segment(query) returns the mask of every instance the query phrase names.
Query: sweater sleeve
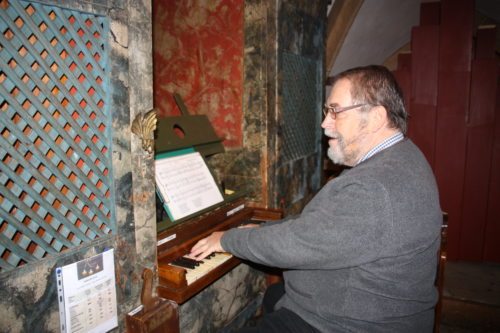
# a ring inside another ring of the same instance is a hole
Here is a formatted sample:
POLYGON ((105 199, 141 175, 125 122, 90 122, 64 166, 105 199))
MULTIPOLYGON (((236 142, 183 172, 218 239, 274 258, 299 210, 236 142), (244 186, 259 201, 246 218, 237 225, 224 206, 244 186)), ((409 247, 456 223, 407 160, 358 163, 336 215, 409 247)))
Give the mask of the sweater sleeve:
POLYGON ((285 223, 270 225, 264 228, 232 229, 224 234, 221 241, 223 249, 237 256, 260 264, 289 269, 332 269, 352 266, 372 261, 381 255, 385 243, 390 241, 392 230, 392 213, 388 195, 380 183, 369 179, 351 179, 347 178, 339 181, 331 180, 304 209, 301 214, 285 223))

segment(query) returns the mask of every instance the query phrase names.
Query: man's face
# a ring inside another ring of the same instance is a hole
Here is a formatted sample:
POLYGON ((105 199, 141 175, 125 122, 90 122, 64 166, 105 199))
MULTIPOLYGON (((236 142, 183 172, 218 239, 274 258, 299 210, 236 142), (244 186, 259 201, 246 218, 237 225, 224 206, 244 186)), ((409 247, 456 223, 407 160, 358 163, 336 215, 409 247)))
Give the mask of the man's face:
MULTIPOLYGON (((330 115, 327 115, 321 125, 324 130, 325 135, 330 138, 328 142, 329 146, 327 154, 330 159, 335 163, 350 166, 354 166, 361 157, 362 152, 362 142, 366 135, 366 129, 368 121, 366 114, 360 112, 359 108, 339 113, 334 120, 330 115)), ((326 103, 328 105, 339 107, 347 107, 357 103, 352 101, 350 90, 351 83, 346 79, 342 79, 336 82, 326 103)))

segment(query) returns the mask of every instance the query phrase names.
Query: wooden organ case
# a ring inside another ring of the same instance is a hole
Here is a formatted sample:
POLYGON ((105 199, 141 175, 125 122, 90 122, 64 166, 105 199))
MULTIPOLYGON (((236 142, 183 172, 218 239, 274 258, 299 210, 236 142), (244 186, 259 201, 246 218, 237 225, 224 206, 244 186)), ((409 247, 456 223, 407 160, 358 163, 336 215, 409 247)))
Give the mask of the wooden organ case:
MULTIPOLYGON (((231 192, 221 189, 224 199, 221 203, 180 220, 172 221, 167 217, 158 219, 158 240, 157 244, 158 258, 158 284, 157 291, 159 296, 182 304, 228 272, 240 263, 238 259, 227 253, 217 253, 199 263, 193 263, 184 257, 196 242, 216 231, 222 231, 248 223, 281 219, 282 211, 252 207, 247 205, 244 194, 236 192, 231 192)), ((205 115, 188 115, 185 107, 179 96, 175 94, 176 101, 182 112, 182 116, 159 118, 158 123, 154 149, 156 154, 184 149, 191 146, 204 157, 225 151, 220 141, 205 115)), ((160 200, 157 210, 157 216, 164 216, 161 204, 160 200)))

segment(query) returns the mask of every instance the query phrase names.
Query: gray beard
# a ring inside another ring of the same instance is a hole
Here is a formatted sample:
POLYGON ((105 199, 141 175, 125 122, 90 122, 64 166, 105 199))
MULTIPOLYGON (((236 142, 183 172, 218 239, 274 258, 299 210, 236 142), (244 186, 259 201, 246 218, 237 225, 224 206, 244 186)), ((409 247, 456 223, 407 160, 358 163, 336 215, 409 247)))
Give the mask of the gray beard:
POLYGON ((331 159, 333 163, 340 165, 343 165, 345 162, 345 156, 344 152, 345 148, 345 144, 344 139, 340 137, 336 140, 338 140, 338 144, 336 148, 332 148, 330 145, 327 151, 327 156, 331 159))
POLYGON ((367 120, 362 118, 358 126, 359 131, 357 135, 348 143, 345 142, 344 137, 337 132, 333 131, 325 130, 324 133, 328 138, 334 137, 337 139, 337 143, 336 148, 329 147, 327 152, 327 156, 331 159, 333 163, 341 165, 354 166, 359 158, 359 147, 357 147, 357 150, 351 151, 346 153, 346 148, 348 144, 352 144, 357 141, 363 138, 366 134, 364 130, 367 126, 367 120))
MULTIPOLYGON (((347 143, 345 141, 343 136, 338 133, 334 132, 325 131, 325 135, 328 137, 334 136, 337 140, 337 145, 333 149, 330 145, 327 152, 327 156, 331 159, 333 163, 340 165, 355 166, 359 153, 359 149, 354 151, 346 152, 347 143)), ((360 139, 363 135, 361 132, 357 137, 353 138, 349 144, 351 144, 356 141, 360 139)), ((360 132, 365 127, 360 127, 360 132)))

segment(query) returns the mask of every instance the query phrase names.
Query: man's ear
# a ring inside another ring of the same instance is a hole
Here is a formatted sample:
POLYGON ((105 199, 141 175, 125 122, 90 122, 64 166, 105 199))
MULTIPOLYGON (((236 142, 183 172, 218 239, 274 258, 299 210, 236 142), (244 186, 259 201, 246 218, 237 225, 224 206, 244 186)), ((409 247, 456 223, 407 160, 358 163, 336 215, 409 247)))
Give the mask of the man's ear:
POLYGON ((388 116, 386 108, 382 106, 374 106, 370 112, 372 114, 372 118, 373 130, 376 131, 380 130, 382 128, 387 125, 388 121, 388 116))

